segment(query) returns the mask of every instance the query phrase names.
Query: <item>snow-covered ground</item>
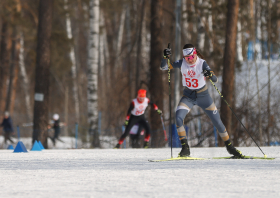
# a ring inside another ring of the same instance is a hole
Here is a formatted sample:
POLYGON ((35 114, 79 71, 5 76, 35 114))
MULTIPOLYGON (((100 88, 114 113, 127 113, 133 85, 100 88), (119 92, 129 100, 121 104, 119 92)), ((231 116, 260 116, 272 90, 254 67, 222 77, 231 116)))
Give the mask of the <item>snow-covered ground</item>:
MULTIPOLYGON (((222 159, 218 160, 210 159, 199 161, 180 161, 158 162, 148 162, 148 159, 161 159, 170 158, 170 148, 154 149, 69 149, 61 150, 52 149, 41 151, 30 151, 27 153, 15 153, 11 150, 0 150, 0 173, 1 177, 0 188, 0 197, 88 197, 186 197, 255 197, 280 197, 280 147, 262 147, 262 149, 268 157, 276 157, 276 160, 242 160, 222 159)), ((228 156, 225 148, 191 148, 192 156, 199 157, 209 158, 221 156, 228 156)), ((240 147, 239 149, 246 155, 263 156, 257 147, 240 147)), ((180 150, 179 148, 173 148, 173 156, 175 157, 180 150)))

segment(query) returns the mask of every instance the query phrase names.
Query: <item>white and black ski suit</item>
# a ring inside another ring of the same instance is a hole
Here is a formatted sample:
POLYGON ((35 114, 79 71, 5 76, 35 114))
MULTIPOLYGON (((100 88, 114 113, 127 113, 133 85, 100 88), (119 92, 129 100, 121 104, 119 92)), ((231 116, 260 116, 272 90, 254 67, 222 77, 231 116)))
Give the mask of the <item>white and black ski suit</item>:
POLYGON ((127 114, 128 125, 126 126, 125 131, 122 135, 119 140, 119 144, 121 145, 126 137, 129 133, 132 127, 136 124, 138 124, 145 129, 145 141, 148 142, 150 138, 150 130, 151 132, 149 125, 146 121, 145 117, 144 116, 145 111, 148 105, 152 105, 154 109, 154 110, 158 110, 158 107, 147 98, 146 97, 143 103, 139 103, 137 100, 137 98, 135 98, 131 103, 129 108, 127 114))

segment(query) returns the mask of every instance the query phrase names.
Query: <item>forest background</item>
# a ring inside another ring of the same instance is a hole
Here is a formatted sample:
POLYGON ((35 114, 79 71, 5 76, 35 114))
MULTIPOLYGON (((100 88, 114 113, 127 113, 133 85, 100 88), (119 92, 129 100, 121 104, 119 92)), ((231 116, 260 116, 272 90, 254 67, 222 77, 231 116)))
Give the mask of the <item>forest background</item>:
MULTIPOLYGON (((220 80, 218 86, 225 98, 257 143, 261 145, 269 145, 280 140, 279 131, 279 89, 276 83, 279 78, 278 71, 280 43, 280 0, 157 0, 1 0, 0 5, 0 115, 3 119, 4 112, 9 110, 15 126, 19 126, 22 137, 32 137, 32 141, 39 140, 47 147, 48 126, 53 114, 58 113, 62 122, 66 123, 62 136, 74 136, 76 123, 79 124, 79 137, 86 147, 102 147, 102 142, 112 141, 104 136, 113 138, 112 146, 120 136, 129 104, 136 95, 139 88, 147 89, 149 98, 163 110, 163 117, 166 128, 174 122, 174 113, 182 92, 181 78, 178 71, 171 71, 172 118, 169 117, 169 89, 167 72, 163 72, 159 68, 164 49, 171 42, 172 61, 180 59, 183 45, 191 42, 201 51, 205 59, 220 80), (246 82, 241 85, 239 75, 246 82), (245 77, 239 73, 246 73, 245 77), (255 84, 253 88, 248 85, 255 84)), ((215 146, 214 128, 207 116, 197 107, 186 117, 185 124, 189 127, 191 146, 215 146)), ((252 139, 235 117, 217 92, 211 91, 213 99, 221 113, 221 117, 235 145, 254 145, 252 139)), ((152 128, 151 147, 162 147, 166 145, 159 116, 149 108, 146 116, 152 128)))

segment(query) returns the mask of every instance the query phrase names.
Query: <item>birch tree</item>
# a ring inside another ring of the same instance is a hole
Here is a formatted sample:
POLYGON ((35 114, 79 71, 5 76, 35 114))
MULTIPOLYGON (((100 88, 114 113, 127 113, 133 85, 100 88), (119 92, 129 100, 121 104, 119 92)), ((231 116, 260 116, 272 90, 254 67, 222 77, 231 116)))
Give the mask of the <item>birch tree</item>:
POLYGON ((120 22, 118 34, 116 46, 116 61, 114 61, 114 71, 116 72, 118 68, 119 64, 120 65, 119 63, 121 51, 121 49, 123 37, 124 26, 125 20, 126 10, 124 5, 123 8, 120 19, 120 22))
POLYGON ((88 114, 89 132, 92 136, 92 147, 100 147, 100 143, 98 129, 98 73, 98 59, 99 37, 99 0, 90 0, 89 9, 89 27, 88 50, 88 106, 88 114))
POLYGON ((19 63, 20 75, 22 79, 22 81, 21 85, 23 89, 24 93, 24 100, 25 102, 27 115, 28 121, 31 121, 32 117, 32 113, 30 101, 29 84, 29 80, 26 71, 24 60, 24 37, 22 32, 21 31, 20 37, 20 41, 19 58, 19 63))
POLYGON ((105 25, 104 13, 102 12, 101 11, 100 18, 100 25, 102 28, 102 33, 100 36, 100 42, 101 40, 100 49, 100 64, 102 76, 104 76, 105 80, 104 79, 106 87, 110 87, 111 82, 110 77, 110 68, 109 66, 105 67, 108 63, 108 61, 110 57, 108 44, 107 37, 107 33, 105 25), (104 67, 101 65, 104 65, 105 68, 101 68, 104 67), (101 60, 104 59, 103 61, 101 60))
MULTIPOLYGON (((71 44, 69 56, 71 61, 71 73, 73 85, 72 91, 73 90, 74 105, 75 111, 76 121, 79 122, 80 115, 79 102, 78 92, 77 79, 76 58, 73 44, 71 44)), ((68 4, 67 6, 68 0, 65 0, 65 4, 64 8, 66 11, 66 26, 67 36, 70 41, 73 38, 72 33, 71 22, 68 11, 68 4)))

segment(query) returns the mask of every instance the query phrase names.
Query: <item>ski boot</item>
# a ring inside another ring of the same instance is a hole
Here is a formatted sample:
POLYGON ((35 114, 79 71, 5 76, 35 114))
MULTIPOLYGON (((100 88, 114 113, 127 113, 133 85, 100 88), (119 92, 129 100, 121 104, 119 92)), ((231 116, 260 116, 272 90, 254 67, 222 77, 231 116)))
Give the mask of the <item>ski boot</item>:
POLYGON ((119 142, 114 148, 115 149, 120 149, 121 144, 120 146, 119 142))
POLYGON ((182 139, 181 141, 182 149, 178 156, 179 157, 186 157, 190 156, 190 151, 189 146, 187 140, 188 139, 182 139))
POLYGON ((143 148, 147 149, 148 147, 149 149, 149 142, 145 141, 144 144, 143 148))
POLYGON ((225 141, 226 148, 228 152, 228 153, 233 155, 233 158, 238 158, 236 159, 240 158, 244 158, 244 155, 242 155, 241 151, 237 150, 232 144, 230 141, 231 140, 226 140, 228 141, 225 141))

